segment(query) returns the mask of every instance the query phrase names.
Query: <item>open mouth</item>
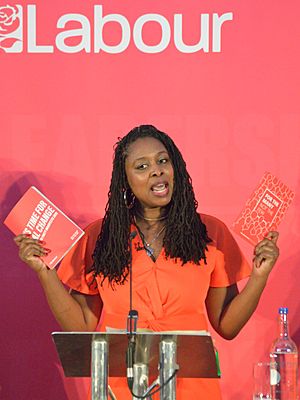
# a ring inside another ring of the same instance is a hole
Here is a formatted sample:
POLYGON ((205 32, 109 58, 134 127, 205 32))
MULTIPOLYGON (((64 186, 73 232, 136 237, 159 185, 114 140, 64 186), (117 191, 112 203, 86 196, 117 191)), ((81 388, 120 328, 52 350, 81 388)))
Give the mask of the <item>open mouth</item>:
POLYGON ((168 184, 166 183, 158 183, 160 184, 153 185, 151 188, 152 191, 156 193, 164 193, 168 188, 168 184))

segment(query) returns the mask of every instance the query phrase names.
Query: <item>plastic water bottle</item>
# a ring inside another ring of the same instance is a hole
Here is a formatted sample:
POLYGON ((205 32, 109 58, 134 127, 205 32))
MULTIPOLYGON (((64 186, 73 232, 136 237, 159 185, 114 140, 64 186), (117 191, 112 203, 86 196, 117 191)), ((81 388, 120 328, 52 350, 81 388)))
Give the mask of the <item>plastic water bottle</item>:
POLYGON ((288 318, 288 308, 281 307, 279 310, 278 326, 279 330, 279 335, 272 345, 270 353, 271 369, 271 384, 272 400, 298 400, 298 351, 296 345, 289 335, 288 318))

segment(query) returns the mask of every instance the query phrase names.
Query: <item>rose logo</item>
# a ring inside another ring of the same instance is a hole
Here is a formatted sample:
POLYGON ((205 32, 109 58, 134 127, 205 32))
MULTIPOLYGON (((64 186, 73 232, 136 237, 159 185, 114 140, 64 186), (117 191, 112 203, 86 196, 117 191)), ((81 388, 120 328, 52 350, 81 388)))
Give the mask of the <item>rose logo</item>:
POLYGON ((12 34, 18 29, 20 25, 20 21, 19 10, 17 6, 5 5, 7 6, 0 6, 0 49, 11 48, 16 41, 20 41, 17 39, 12 34))
POLYGON ((18 9, 16 6, 12 6, 6 5, 8 6, 0 6, 0 34, 7 34, 15 31, 19 26, 20 22, 18 16, 18 9))

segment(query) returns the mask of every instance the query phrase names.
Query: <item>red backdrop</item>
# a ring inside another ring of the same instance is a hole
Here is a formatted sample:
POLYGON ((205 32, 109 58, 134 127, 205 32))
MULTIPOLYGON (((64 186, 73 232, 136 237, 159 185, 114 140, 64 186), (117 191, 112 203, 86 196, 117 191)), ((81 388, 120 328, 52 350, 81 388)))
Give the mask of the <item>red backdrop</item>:
MULTIPOLYGON (((151 123, 170 134, 183 152, 199 202, 199 211, 217 216, 230 226, 266 169, 272 172, 296 191, 296 197, 280 227, 280 241, 281 255, 255 314, 235 341, 226 342, 215 334, 223 375, 222 382, 225 400, 251 399, 252 364, 267 357, 269 346, 276 333, 277 306, 289 306, 291 332, 298 345, 300 341, 299 256, 300 218, 298 193, 300 188, 299 172, 300 122, 299 3, 293 0, 287 3, 281 1, 247 2, 221 0, 214 2, 173 1, 168 3, 154 0, 133 1, 61 1, 55 0, 46 2, 31 2, 31 7, 20 1, 17 16, 14 4, 0 3, 1 133, 0 159, 1 171, 1 221, 28 186, 35 185, 82 226, 103 215, 111 172, 113 144, 133 127, 143 123, 151 123), (123 16, 123 31, 117 22, 106 23, 101 34, 100 5, 104 16, 117 13, 123 16), (198 44, 201 33, 201 49, 189 47, 190 53, 184 52, 178 43, 180 18, 182 18, 183 42, 190 46, 198 44), (62 46, 64 32, 71 29, 81 29, 78 37, 68 38, 62 46), (105 44, 99 52, 93 50, 102 36, 105 44), (223 14, 225 19, 218 36, 217 22, 223 14), (148 23, 139 18, 147 14, 158 14, 148 17, 148 23), (94 24, 94 4, 98 20, 94 24), (70 17, 60 18, 66 14, 78 14, 70 17), (174 30, 177 36, 177 47, 174 41, 174 30), (123 50, 116 46, 123 43, 123 50)), ((59 329, 49 310, 36 277, 19 259, 10 233, 2 224, 1 229, 1 348, 0 399, 61 400, 82 398, 85 390, 81 380, 64 379, 49 332, 59 329)), ((237 236, 238 242, 251 261, 253 248, 237 236)))

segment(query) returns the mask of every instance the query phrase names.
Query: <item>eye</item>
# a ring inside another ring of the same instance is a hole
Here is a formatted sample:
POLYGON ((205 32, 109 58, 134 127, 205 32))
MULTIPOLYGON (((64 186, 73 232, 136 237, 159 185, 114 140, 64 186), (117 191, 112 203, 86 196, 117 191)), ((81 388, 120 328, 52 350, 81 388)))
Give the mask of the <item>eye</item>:
POLYGON ((147 164, 143 163, 138 165, 135 167, 137 170, 143 170, 147 168, 147 164))
POLYGON ((158 160, 159 165, 160 164, 164 164, 170 161, 169 160, 168 158, 162 158, 158 160))

